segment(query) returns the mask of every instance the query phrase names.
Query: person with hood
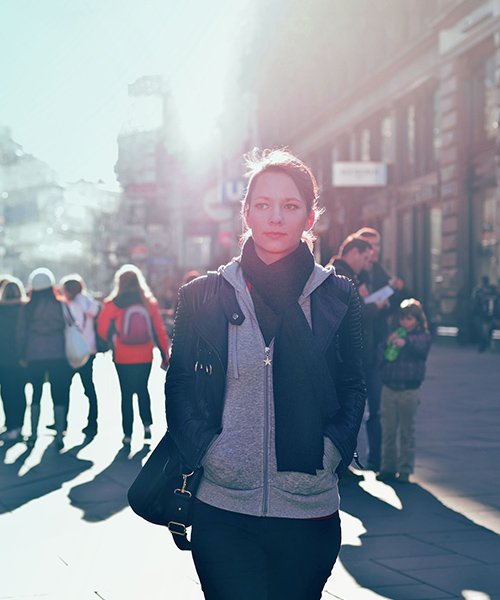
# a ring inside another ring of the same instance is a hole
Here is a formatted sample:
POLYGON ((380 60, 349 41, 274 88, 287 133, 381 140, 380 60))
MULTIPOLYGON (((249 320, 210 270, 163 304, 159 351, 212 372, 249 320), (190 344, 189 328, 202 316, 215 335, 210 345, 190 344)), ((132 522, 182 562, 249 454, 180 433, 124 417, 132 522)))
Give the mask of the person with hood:
POLYGON ((17 340, 17 328, 22 309, 28 299, 26 295, 23 283, 15 277, 7 276, 0 287, 0 379, 1 395, 4 409, 6 430, 0 434, 0 439, 7 441, 18 441, 22 439, 21 432, 23 425, 27 405, 25 392, 26 378, 26 370, 20 365, 20 355, 17 340))
POLYGON ((55 443, 62 449, 64 436, 66 432, 71 380, 74 372, 66 359, 64 334, 65 320, 63 311, 64 299, 57 294, 55 287, 55 279, 52 271, 46 268, 37 268, 30 274, 28 284, 30 299, 23 309, 19 323, 18 334, 21 364, 27 368, 27 376, 33 387, 33 393, 31 405, 31 436, 28 443, 32 444, 36 441, 40 412, 40 404, 44 382, 49 381, 54 408, 54 418, 56 434, 55 443))
POLYGON ((214 294, 208 294, 213 277, 200 277, 180 288, 170 363, 165 386, 167 423, 171 437, 179 449, 187 473, 200 467, 204 468, 194 507, 191 541, 192 554, 206 600, 226 600, 319 600, 340 550, 340 529, 338 481, 353 459, 366 396, 361 366, 361 324, 359 298, 350 280, 316 264, 312 250, 312 228, 319 213, 317 184, 309 168, 285 148, 247 154, 249 184, 241 210, 246 230, 241 255, 219 269, 214 294))
POLYGON ((113 357, 119 380, 121 392, 122 422, 124 436, 123 443, 130 444, 133 427, 133 395, 137 393, 140 417, 144 428, 144 439, 150 439, 152 422, 151 403, 148 387, 148 382, 153 360, 153 350, 156 345, 162 354, 162 367, 166 368, 168 361, 168 351, 169 341, 160 312, 158 303, 151 291, 141 270, 134 265, 126 264, 115 273, 113 290, 105 300, 98 318, 98 335, 112 343, 113 357))

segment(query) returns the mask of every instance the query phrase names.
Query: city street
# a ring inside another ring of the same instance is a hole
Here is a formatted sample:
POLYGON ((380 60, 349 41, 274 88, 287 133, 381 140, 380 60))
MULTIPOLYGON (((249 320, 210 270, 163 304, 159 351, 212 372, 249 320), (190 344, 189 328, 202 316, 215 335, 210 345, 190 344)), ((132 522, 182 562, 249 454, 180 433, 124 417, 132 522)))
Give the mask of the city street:
MULTIPOLYGON (((500 428, 499 391, 500 354, 478 354, 474 346, 461 347, 453 341, 433 346, 428 363, 428 377, 423 387, 417 427, 417 465, 413 483, 388 485, 375 480, 374 472, 357 472, 359 479, 350 479, 341 483, 343 542, 340 558, 325 589, 322 599, 361 600, 500 600, 500 428)), ((95 376, 99 402, 99 434, 87 444, 82 433, 88 404, 79 379, 73 381, 68 432, 61 454, 54 448, 52 430, 42 427, 34 449, 23 443, 0 445, 0 599, 91 600, 164 600, 169 599, 202 600, 203 596, 189 553, 177 550, 167 530, 141 521, 127 505, 126 492, 151 448, 158 442, 166 427, 163 406, 163 373, 157 355, 150 382, 154 419, 152 445, 145 443, 141 426, 135 428, 130 449, 122 447, 118 380, 109 354, 96 357, 95 376)), ((51 403, 46 389, 42 401, 42 426, 52 421, 51 403)), ((360 455, 364 459, 366 439, 363 426, 359 443, 360 455)), ((30 432, 27 418, 24 431, 30 432)))

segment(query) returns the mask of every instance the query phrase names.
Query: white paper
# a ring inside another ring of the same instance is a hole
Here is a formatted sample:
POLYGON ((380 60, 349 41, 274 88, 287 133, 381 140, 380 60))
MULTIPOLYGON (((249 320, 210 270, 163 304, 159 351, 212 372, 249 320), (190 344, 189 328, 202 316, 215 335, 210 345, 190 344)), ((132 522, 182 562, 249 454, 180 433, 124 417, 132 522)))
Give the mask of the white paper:
POLYGON ((376 303, 374 302, 382 303, 392 295, 394 291, 390 285, 387 285, 374 292, 365 298, 364 299, 364 303, 376 303))

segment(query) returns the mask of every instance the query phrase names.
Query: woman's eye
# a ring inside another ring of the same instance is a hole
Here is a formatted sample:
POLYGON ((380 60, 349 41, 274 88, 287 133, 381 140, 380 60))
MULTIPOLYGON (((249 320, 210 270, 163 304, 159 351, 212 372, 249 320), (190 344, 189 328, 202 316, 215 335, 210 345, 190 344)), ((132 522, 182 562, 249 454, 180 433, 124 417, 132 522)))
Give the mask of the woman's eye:
POLYGON ((259 209, 263 209, 267 208, 267 203, 258 203, 254 206, 259 209))
POLYGON ((285 208, 294 210, 300 208, 295 204, 289 204, 285 205, 285 208))

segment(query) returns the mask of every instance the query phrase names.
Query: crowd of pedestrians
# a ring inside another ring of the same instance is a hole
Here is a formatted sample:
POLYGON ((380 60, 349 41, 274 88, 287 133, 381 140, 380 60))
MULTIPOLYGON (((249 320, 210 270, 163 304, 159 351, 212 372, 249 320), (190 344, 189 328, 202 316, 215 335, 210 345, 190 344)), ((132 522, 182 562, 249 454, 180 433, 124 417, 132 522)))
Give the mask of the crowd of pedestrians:
POLYGON ((133 393, 138 395, 140 417, 144 426, 145 439, 150 438, 152 420, 149 394, 147 387, 155 346, 161 350, 164 368, 168 361, 169 340, 159 311, 158 304, 139 269, 133 265, 125 265, 115 274, 115 287, 102 305, 87 292, 82 277, 78 274, 68 274, 57 284, 53 273, 48 268, 37 268, 29 276, 26 290, 21 280, 9 275, 0 276, 0 391, 5 417, 5 427, 0 439, 11 442, 25 440, 30 446, 36 442, 40 415, 40 407, 44 383, 48 384, 53 407, 55 438, 56 445, 62 449, 67 428, 71 382, 78 374, 89 402, 87 423, 83 430, 85 436, 94 437, 98 429, 98 400, 93 377, 93 364, 97 352, 111 349, 120 384, 124 444, 130 443, 133 423, 133 393), (88 358, 84 364, 76 369, 71 366, 66 355, 65 330, 68 325, 68 317, 77 326, 88 347, 88 358), (31 427, 29 436, 23 436, 23 427, 27 411, 31 427), (32 386, 31 401, 28 408, 26 392, 27 383, 32 386))

